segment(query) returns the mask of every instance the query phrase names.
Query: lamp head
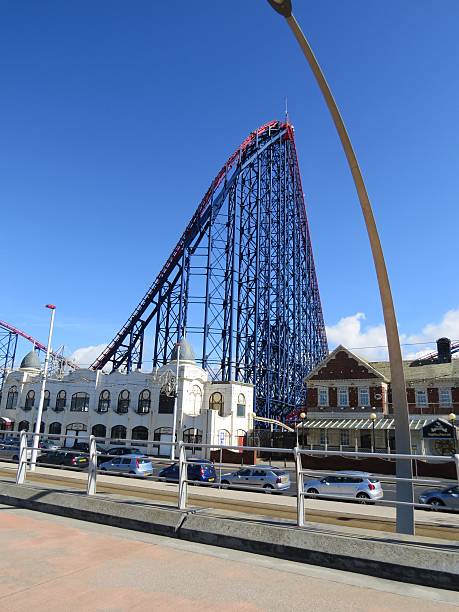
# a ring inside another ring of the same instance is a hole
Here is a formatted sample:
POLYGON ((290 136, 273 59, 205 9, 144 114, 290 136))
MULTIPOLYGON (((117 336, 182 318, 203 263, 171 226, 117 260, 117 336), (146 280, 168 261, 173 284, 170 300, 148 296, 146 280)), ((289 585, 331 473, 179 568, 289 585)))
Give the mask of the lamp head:
POLYGON ((304 420, 306 418, 306 414, 305 412, 301 412, 299 415, 302 420, 304 420))
POLYGON ((455 413, 450 413, 448 416, 449 421, 453 424, 454 424, 457 418, 455 413))
POLYGON ((373 412, 370 414, 370 418, 373 423, 377 418, 377 414, 373 412))
POLYGON ((269 3, 274 10, 283 16, 287 18, 292 15, 292 0, 268 0, 269 3))
POLYGON ((53 310, 57 309, 56 308, 56 306, 52 304, 46 304, 46 308, 53 310))

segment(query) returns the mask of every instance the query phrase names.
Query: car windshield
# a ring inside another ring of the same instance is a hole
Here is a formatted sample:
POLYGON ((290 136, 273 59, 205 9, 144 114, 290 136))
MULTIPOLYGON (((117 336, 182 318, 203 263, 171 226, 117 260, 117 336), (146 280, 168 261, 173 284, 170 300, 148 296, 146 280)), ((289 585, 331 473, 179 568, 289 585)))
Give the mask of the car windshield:
POLYGON ((146 459, 141 458, 137 460, 139 464, 150 463, 149 459, 145 458, 146 459))

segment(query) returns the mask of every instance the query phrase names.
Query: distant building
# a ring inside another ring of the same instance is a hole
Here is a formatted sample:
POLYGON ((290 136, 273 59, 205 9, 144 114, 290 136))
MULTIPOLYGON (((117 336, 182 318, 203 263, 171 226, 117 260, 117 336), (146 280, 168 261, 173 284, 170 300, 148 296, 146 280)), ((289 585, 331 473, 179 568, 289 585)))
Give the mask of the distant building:
MULTIPOLYGON (((368 362, 354 354, 348 349, 340 345, 305 378, 307 390, 307 417, 303 424, 307 434, 307 443, 316 448, 341 449, 351 450, 362 449, 395 452, 394 412, 392 402, 390 366, 389 362, 368 362), (370 417, 376 414, 376 419, 370 417)), ((445 353, 446 342, 439 341, 439 358, 424 366, 420 360, 413 362, 405 361, 404 366, 413 452, 429 454, 450 454, 457 446, 457 430, 454 417, 459 411, 459 359, 453 359, 445 353)))
MULTIPOLYGON (((107 443, 121 443, 127 438, 139 440, 133 444, 138 446, 148 439, 158 441, 158 446, 149 445, 148 450, 153 455, 170 455, 170 447, 164 443, 172 441, 172 432, 177 358, 175 353, 170 362, 151 373, 136 371, 126 374, 118 372, 107 374, 82 368, 58 378, 49 378, 46 386, 42 425, 43 433, 73 435, 87 438, 91 434, 106 439, 107 443)), ((186 340, 180 342, 177 423, 178 439, 189 443, 242 444, 248 430, 253 410, 253 385, 237 382, 210 382, 207 372, 196 364, 192 348, 186 340)), ((0 420, 3 429, 32 431, 35 425, 40 389, 40 364, 37 354, 32 351, 23 360, 20 367, 7 375, 0 404, 0 420)))

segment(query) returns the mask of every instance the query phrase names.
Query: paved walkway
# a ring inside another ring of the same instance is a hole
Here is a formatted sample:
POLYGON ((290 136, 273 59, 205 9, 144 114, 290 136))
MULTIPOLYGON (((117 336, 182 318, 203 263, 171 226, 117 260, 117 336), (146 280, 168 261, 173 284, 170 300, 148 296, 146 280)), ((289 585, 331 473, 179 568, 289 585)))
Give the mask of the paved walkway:
POLYGON ((0 609, 12 612, 93 612, 193 610, 228 612, 315 610, 319 612, 331 610, 377 612, 402 609, 406 612, 434 612, 459 610, 459 593, 405 584, 285 561, 109 527, 0 505, 0 536, 2 545, 0 559, 0 609))

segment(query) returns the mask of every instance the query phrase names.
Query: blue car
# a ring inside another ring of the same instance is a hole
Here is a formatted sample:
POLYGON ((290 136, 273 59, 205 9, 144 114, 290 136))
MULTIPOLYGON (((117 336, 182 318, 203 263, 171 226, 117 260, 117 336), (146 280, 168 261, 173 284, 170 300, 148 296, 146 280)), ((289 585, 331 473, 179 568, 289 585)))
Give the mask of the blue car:
MULTIPOLYGON (((187 470, 187 477, 188 481, 206 482, 212 483, 217 481, 217 477, 214 465, 212 462, 206 460, 196 459, 188 459, 187 470)), ((169 482, 179 482, 179 463, 175 463, 161 470, 158 475, 159 479, 169 482)))

